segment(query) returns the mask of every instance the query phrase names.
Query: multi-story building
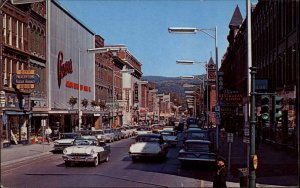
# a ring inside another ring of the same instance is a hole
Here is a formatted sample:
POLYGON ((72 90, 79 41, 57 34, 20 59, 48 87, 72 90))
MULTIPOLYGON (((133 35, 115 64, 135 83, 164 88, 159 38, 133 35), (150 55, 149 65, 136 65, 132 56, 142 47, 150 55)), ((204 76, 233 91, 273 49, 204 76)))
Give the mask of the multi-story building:
MULTIPOLYGON (((264 139, 269 139, 276 143, 294 144, 296 139, 298 126, 296 118, 299 113, 299 83, 299 5, 299 1, 273 1, 259 1, 252 9, 252 66, 257 68, 256 81, 256 91, 270 93, 274 93, 278 96, 283 97, 283 108, 282 110, 285 115, 280 121, 272 122, 271 116, 271 125, 267 127, 261 127, 265 130, 258 130, 264 139)), ((228 37, 229 45, 226 53, 223 58, 221 69, 224 73, 224 88, 237 90, 244 97, 244 101, 238 103, 237 108, 233 109, 234 114, 240 117, 238 122, 232 122, 238 125, 243 125, 244 114, 241 108, 248 103, 247 98, 248 75, 247 54, 247 31, 246 20, 243 21, 237 6, 229 26, 230 30, 228 37)), ((260 116, 260 97, 256 97, 257 115, 260 116)), ((242 126, 236 126, 241 130, 242 126)), ((272 98, 270 95, 270 104, 272 98)))
POLYGON ((20 5, 14 5, 9 1, 5 1, 1 5, 1 24, 0 49, 1 67, 0 71, 1 75, 0 88, 2 97, 1 106, 1 143, 6 142, 10 143, 11 139, 14 143, 29 142, 31 134, 36 134, 38 131, 36 124, 40 125, 41 121, 35 121, 42 118, 42 116, 46 117, 45 113, 40 113, 46 106, 46 47, 46 2, 32 3, 27 3, 20 5), (18 74, 33 74, 39 77, 39 84, 29 84, 25 85, 16 83, 18 74), (24 72, 24 70, 29 70, 29 72, 24 72), (34 110, 30 109, 34 106, 34 110))

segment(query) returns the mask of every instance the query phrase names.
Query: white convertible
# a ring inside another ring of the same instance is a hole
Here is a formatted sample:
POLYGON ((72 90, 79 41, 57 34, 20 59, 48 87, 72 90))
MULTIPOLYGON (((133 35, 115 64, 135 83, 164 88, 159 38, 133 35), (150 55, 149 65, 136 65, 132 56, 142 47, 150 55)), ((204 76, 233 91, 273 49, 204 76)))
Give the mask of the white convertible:
POLYGON ((130 146, 129 153, 132 158, 133 162, 137 160, 137 158, 144 157, 158 157, 162 159, 165 159, 167 156, 168 150, 167 145, 168 144, 163 141, 163 137, 161 135, 157 134, 141 134, 143 135, 138 135, 136 138, 136 143, 135 143, 130 146))
POLYGON ((100 161, 108 161, 110 157, 111 152, 110 150, 110 146, 108 145, 104 142, 99 143, 96 137, 94 136, 82 136, 81 138, 75 139, 74 144, 74 146, 68 147, 64 149, 63 154, 63 160, 65 161, 65 165, 70 167, 72 163, 91 163, 95 166, 97 166, 98 165, 100 161))

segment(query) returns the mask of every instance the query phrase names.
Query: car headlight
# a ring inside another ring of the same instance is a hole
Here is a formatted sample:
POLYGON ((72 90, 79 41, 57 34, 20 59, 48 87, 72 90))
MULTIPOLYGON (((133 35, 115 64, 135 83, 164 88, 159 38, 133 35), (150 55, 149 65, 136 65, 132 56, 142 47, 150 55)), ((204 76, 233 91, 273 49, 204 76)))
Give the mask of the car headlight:
POLYGON ((92 149, 90 153, 91 155, 95 154, 95 151, 92 149))
POLYGON ((55 141, 54 144, 55 145, 59 145, 59 143, 55 141))
POLYGON ((68 153, 66 148, 65 150, 64 148, 63 153, 66 154, 68 153))

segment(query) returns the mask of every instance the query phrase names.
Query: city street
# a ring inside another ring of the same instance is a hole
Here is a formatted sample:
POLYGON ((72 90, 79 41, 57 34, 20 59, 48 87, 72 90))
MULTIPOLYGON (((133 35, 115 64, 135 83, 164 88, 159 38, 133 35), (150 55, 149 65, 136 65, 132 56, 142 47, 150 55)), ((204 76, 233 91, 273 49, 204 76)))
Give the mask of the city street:
POLYGON ((167 160, 163 162, 152 160, 143 160, 133 163, 128 153, 129 145, 134 142, 133 138, 111 143, 112 155, 110 162, 101 163, 98 167, 78 165, 66 168, 62 158, 62 154, 55 154, 43 155, 37 159, 24 161, 6 166, 1 170, 2 182, 3 187, 208 187, 212 187, 213 169, 195 169, 197 168, 180 169, 180 164, 177 158, 177 152, 179 148, 170 148, 167 160))

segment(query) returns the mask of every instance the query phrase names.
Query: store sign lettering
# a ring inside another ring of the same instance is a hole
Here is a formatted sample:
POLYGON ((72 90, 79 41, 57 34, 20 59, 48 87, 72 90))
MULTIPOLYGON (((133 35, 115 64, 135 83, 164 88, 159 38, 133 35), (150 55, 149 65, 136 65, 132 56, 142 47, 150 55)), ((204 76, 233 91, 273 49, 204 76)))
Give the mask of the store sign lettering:
POLYGON ((73 72, 72 65, 72 61, 71 59, 67 61, 66 60, 64 64, 63 61, 63 52, 61 51, 59 51, 58 56, 57 67, 58 81, 58 85, 59 89, 61 85, 61 81, 67 74, 71 74, 73 72))

